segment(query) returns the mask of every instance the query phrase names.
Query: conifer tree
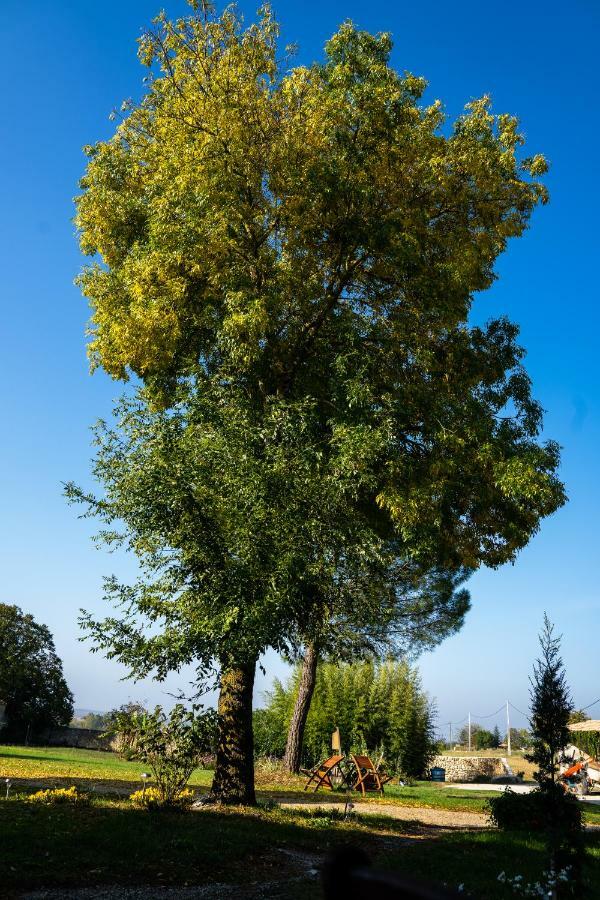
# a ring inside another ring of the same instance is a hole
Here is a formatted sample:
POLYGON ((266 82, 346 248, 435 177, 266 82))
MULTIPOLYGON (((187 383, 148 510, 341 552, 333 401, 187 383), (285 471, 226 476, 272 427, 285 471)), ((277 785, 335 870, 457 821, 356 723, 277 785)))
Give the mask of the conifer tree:
POLYGON ((526 758, 537 765, 537 770, 534 776, 541 789, 554 787, 558 768, 558 754, 569 743, 570 735, 568 724, 573 705, 560 652, 560 637, 554 637, 554 627, 545 613, 543 627, 539 639, 541 655, 534 664, 534 670, 531 679, 531 713, 530 724, 532 735, 532 749, 526 758))

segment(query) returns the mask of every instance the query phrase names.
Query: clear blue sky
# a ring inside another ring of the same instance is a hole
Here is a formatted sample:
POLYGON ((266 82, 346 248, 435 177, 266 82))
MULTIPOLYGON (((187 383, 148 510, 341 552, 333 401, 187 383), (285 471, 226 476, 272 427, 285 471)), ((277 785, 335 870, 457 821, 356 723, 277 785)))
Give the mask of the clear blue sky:
MULTIPOLYGON (((600 697, 598 654, 600 611, 597 568, 597 515, 600 504, 598 448, 600 424, 598 349, 600 322, 597 281, 600 184, 597 173, 599 140, 597 55, 600 15, 594 0, 490 4, 466 0, 406 4, 279 0, 274 6, 284 28, 284 42, 297 42, 302 63, 320 56, 324 42, 345 17, 370 30, 390 30, 395 37, 394 63, 429 79, 429 98, 440 97, 453 117, 470 98, 491 92, 496 110, 519 115, 532 152, 543 151, 551 160, 551 204, 535 214, 530 232, 510 246, 498 269, 501 278, 491 291, 477 299, 476 318, 505 313, 520 324, 537 396, 547 411, 546 432, 564 446, 563 470, 571 502, 550 520, 513 565, 472 578, 473 608, 461 633, 420 661, 425 686, 437 700, 441 721, 496 710, 507 696, 522 710, 528 702, 527 678, 544 609, 564 635, 564 657, 576 702, 581 705, 600 697)), ((159 0, 129 0, 122 2, 3 0, 4 83, 0 140, 2 296, 0 521, 1 601, 16 603, 50 626, 79 707, 108 708, 132 696, 166 703, 163 685, 120 683, 121 671, 78 643, 77 612, 81 606, 101 612, 101 574, 127 571, 127 564, 92 548, 89 528, 61 498, 61 481, 88 479, 89 425, 108 410, 120 387, 101 374, 89 376, 83 347, 87 307, 72 282, 81 264, 72 223, 72 199, 85 162, 80 147, 110 134, 109 111, 127 97, 140 95, 143 72, 135 56, 135 39, 159 9, 159 0)), ((260 689, 285 667, 270 655, 260 689)), ((186 5, 177 1, 166 5, 169 14, 183 14, 186 5)), ((183 676, 170 680, 171 690, 186 681, 183 676)), ((254 6, 245 1, 241 6, 251 16, 254 6)))

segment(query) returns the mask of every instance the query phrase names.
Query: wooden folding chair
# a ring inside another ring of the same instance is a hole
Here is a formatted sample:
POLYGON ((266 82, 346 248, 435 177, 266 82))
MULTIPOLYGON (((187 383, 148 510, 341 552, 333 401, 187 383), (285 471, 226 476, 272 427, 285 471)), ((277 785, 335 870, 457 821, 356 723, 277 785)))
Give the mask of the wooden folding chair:
POLYGON ((392 777, 376 767, 368 756, 352 755, 351 758, 356 768, 356 779, 353 785, 353 790, 360 790, 364 796, 368 792, 375 792, 384 793, 384 785, 390 781, 392 777))
POLYGON ((340 765, 344 759, 344 755, 336 754, 322 762, 312 770, 300 770, 305 774, 309 776, 308 780, 303 790, 307 790, 314 784, 311 790, 316 791, 321 787, 333 790, 335 786, 332 781, 332 776, 337 776, 341 779, 341 783, 346 783, 346 776, 340 765))

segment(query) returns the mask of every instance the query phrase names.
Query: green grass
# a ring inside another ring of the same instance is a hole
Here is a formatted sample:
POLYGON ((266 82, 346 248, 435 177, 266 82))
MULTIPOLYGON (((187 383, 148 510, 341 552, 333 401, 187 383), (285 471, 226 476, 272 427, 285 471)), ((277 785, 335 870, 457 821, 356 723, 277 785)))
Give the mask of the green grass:
MULTIPOLYGON (((284 850, 315 854, 319 861, 326 851, 340 844, 354 843, 366 850, 376 866, 451 885, 464 884, 467 892, 475 896, 503 900, 511 895, 496 879, 501 870, 536 881, 544 865, 543 844, 536 838, 492 832, 446 832, 434 829, 412 829, 402 822, 381 817, 346 822, 310 811, 218 810, 184 813, 151 813, 134 809, 123 800, 96 799, 89 808, 38 806, 17 798, 0 803, 0 869, 5 893, 25 888, 54 887, 64 888, 88 884, 137 884, 170 885, 224 883, 245 885, 270 883, 269 896, 285 898, 320 897, 317 881, 290 865, 284 850)), ((585 897, 600 898, 600 843, 595 835, 588 839, 589 852, 586 875, 590 885, 585 897)))
MULTIPOLYGON (((47 748, 0 745, 0 780, 9 777, 15 781, 15 789, 22 782, 39 782, 47 786, 75 784, 98 793, 111 789, 120 790, 123 794, 139 788, 142 765, 136 762, 129 762, 112 753, 68 748, 47 748)), ((387 785, 383 799, 372 795, 364 801, 357 795, 352 795, 355 805, 364 802, 381 805, 392 804, 413 807, 425 807, 485 814, 487 799, 498 794, 491 791, 466 791, 431 782, 418 782, 411 786, 387 785)), ((302 791, 306 779, 287 776, 283 780, 277 771, 257 768, 257 786, 259 796, 270 797, 283 801, 321 802, 325 800, 344 799, 344 794, 321 791, 316 794, 302 791)), ((208 789, 212 780, 212 771, 198 769, 193 774, 189 785, 200 790, 208 789)), ((585 814, 588 821, 600 823, 600 806, 586 806, 585 814)))
MULTIPOLYGON (((83 781, 97 783, 99 788, 106 786, 140 786, 140 774, 144 767, 138 762, 129 762, 120 758, 115 753, 58 747, 26 747, 6 745, 0 745, 0 780, 7 777, 18 780, 35 780, 58 784, 70 781, 76 784, 83 781)), ((190 784, 198 786, 210 786, 212 773, 204 770, 196 770, 190 784)))
MULTIPOLYGON (((418 825, 385 816, 388 804, 405 805, 409 821, 411 806, 484 813, 489 792, 473 792, 425 782, 405 787, 388 785, 384 799, 353 797, 358 818, 346 821, 319 810, 208 810, 186 813, 151 813, 133 808, 124 797, 139 786, 140 764, 127 762, 110 753, 59 748, 0 747, 0 779, 13 779, 13 794, 7 802, 0 797, 0 869, 4 891, 26 888, 108 883, 174 885, 225 882, 248 885, 249 881, 276 884, 269 888, 269 896, 297 900, 321 896, 315 880, 293 867, 283 851, 289 849, 316 854, 320 860, 326 851, 340 843, 354 842, 367 850, 376 865, 464 888, 475 896, 499 900, 512 896, 496 877, 502 871, 536 881, 544 864, 543 844, 535 837, 487 831, 451 831, 442 827, 418 825), (94 798, 89 808, 45 807, 26 802, 26 793, 38 787, 72 784, 88 790, 94 798), (363 803, 377 806, 379 815, 360 816, 363 803)), ((283 776, 267 766, 258 768, 258 797, 317 804, 345 798, 343 792, 310 794, 302 792, 303 779, 283 776)), ((590 887, 585 896, 600 899, 600 833, 588 835, 587 878, 599 887, 590 887)), ((190 783, 200 791, 208 789, 213 772, 197 770, 190 783)), ((600 807, 586 807, 586 819, 600 823, 600 807)))

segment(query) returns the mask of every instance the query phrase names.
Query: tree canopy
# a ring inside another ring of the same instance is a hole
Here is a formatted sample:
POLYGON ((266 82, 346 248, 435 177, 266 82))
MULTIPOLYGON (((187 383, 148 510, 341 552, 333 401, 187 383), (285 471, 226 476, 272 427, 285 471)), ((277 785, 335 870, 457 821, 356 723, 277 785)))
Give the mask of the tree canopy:
POLYGON ((73 715, 73 697, 64 678, 61 661, 56 652, 52 636, 47 626, 37 623, 31 615, 23 613, 19 607, 0 603, 0 699, 6 704, 5 715, 10 736, 21 739, 28 734, 33 735, 45 727, 53 725, 68 725, 73 715))
POLYGON ((91 146, 77 217, 83 251, 100 257, 82 275, 79 283, 93 306, 91 359, 117 378, 134 371, 163 401, 179 376, 190 374, 201 383, 244 392, 252 409, 270 411, 274 401, 310 398, 340 475, 383 509, 414 551, 438 552, 441 540, 447 556, 470 565, 498 564, 513 556, 564 496, 556 477, 557 447, 537 444, 542 412, 531 396, 515 326, 502 319, 481 328, 467 325, 474 294, 492 285, 494 263, 510 237, 521 235, 536 204, 546 199, 546 189, 535 179, 547 169, 543 157, 519 155, 523 141, 515 117, 492 114, 488 97, 471 103, 451 128, 445 126, 441 104, 418 105, 426 82, 390 67, 391 37, 363 32, 346 22, 326 46, 325 62, 291 68, 277 57, 278 27, 266 7, 257 22, 246 28, 235 12, 195 14, 172 24, 162 16, 140 45, 140 58, 149 68, 147 92, 140 104, 131 106, 112 139, 91 146))

